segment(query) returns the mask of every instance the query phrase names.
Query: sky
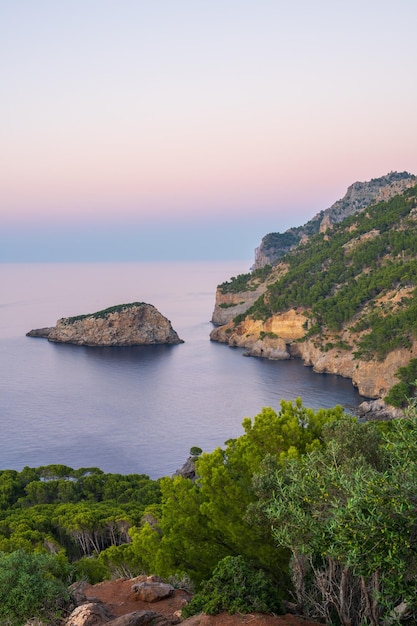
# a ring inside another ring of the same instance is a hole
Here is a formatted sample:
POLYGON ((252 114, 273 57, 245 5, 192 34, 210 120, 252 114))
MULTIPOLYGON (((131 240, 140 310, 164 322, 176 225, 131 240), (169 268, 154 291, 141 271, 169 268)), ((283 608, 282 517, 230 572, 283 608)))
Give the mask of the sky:
POLYGON ((264 234, 302 224, 343 196, 349 185, 399 170, 417 174, 416 0, 200 0, 0 0, 0 262, 222 260, 251 259, 264 234))

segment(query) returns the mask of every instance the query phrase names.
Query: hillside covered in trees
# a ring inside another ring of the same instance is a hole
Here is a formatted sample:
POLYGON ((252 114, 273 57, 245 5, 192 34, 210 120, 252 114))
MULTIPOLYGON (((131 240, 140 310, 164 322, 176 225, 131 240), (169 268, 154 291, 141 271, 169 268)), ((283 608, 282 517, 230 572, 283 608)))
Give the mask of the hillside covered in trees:
MULTIPOLYGON (((349 353, 352 361, 382 363, 393 350, 401 350, 404 358, 400 365, 405 366, 415 356, 412 351, 417 334, 417 187, 413 187, 387 200, 375 204, 320 233, 315 234, 288 253, 275 265, 262 268, 264 289, 259 298, 245 311, 235 316, 222 332, 213 333, 212 337, 227 341, 233 346, 234 337, 250 335, 244 324, 249 320, 262 322, 268 332, 268 321, 290 310, 297 316, 303 329, 296 342, 314 347, 318 353, 333 351, 349 353)), ((252 273, 235 277, 219 286, 220 294, 237 293, 241 300, 254 283, 259 290, 259 269, 252 273)), ((273 332, 280 337, 278 320, 273 332)), ((307 349, 301 345, 301 354, 307 349)))

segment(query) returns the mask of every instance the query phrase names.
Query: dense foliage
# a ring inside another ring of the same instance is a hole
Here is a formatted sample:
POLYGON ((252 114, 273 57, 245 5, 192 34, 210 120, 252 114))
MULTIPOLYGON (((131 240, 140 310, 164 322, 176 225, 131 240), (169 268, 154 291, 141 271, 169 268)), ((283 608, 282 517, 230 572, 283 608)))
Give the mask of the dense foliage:
POLYGON ((208 614, 215 614, 225 610, 232 614, 236 613, 265 612, 282 613, 283 611, 280 595, 271 578, 261 569, 256 569, 240 555, 235 557, 229 556, 220 561, 216 567, 211 578, 203 583, 201 589, 182 610, 182 617, 188 617, 197 613, 204 612, 208 614))
POLYGON ((125 543, 130 540, 128 533, 130 527, 139 522, 146 507, 160 500, 159 482, 150 480, 146 475, 130 475, 106 474, 97 468, 83 468, 75 470, 64 465, 50 465, 35 469, 26 467, 20 472, 9 470, 0 471, 0 551, 9 552, 20 549, 32 550, 64 551, 72 561, 99 553, 107 548, 125 543))
POLYGON ((46 610, 50 624, 68 599, 63 583, 84 577, 94 583, 107 577, 153 573, 179 584, 194 585, 197 594, 185 613, 226 611, 280 611, 281 601, 295 598, 300 613, 336 626, 376 626, 387 620, 396 625, 403 619, 417 620, 417 410, 411 405, 407 419, 362 424, 339 408, 311 410, 298 401, 282 401, 279 413, 265 407, 257 417, 243 420, 243 434, 209 453, 193 448, 197 477, 195 481, 178 475, 151 482, 146 476, 105 474, 96 468, 74 470, 63 465, 1 472, 0 577, 0 622, 18 625, 46 610), (45 599, 40 609, 34 599, 41 597, 45 599), (34 584, 22 585, 29 575, 34 584))
POLYGON ((309 241, 283 257, 289 269, 279 280, 269 285, 266 291, 247 312, 235 317, 235 323, 242 321, 247 315, 259 319, 266 319, 275 313, 295 307, 305 307, 311 320, 309 335, 329 331, 337 332, 346 323, 353 323, 352 331, 367 331, 359 339, 355 348, 355 357, 363 359, 382 358, 391 350, 398 347, 409 347, 416 332, 417 304, 417 217, 417 186, 386 202, 382 202, 335 225, 332 230, 312 236, 309 241), (404 289, 404 296, 400 299, 393 298, 398 289, 404 289))
POLYGON ((416 541, 417 521, 417 419, 414 414, 407 419, 394 421, 379 435, 376 425, 344 420, 325 429, 325 445, 299 459, 290 459, 274 469, 274 459, 269 459, 262 473, 257 477, 258 508, 272 525, 277 545, 291 550, 294 587, 299 610, 313 617, 344 626, 379 625, 390 615, 393 623, 399 623, 403 614, 415 624, 417 605, 417 545, 416 541))
POLYGON ((48 624, 59 623, 63 611, 69 603, 70 598, 65 578, 68 573, 65 567, 61 567, 57 558, 47 554, 29 554, 20 549, 10 554, 0 553, 0 623, 10 626, 20 626, 27 623, 28 619, 32 620, 37 618, 48 624))

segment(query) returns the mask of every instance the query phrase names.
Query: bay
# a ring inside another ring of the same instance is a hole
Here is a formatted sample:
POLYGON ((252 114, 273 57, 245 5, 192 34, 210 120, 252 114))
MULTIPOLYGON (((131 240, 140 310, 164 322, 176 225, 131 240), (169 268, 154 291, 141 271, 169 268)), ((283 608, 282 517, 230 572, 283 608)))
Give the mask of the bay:
POLYGON ((306 406, 314 408, 342 405, 351 411, 363 400, 348 380, 332 375, 319 375, 296 360, 282 362, 242 357, 243 350, 209 342, 216 286, 231 277, 248 271, 250 261, 233 262, 74 264, 0 264, 0 417, 2 429, 0 441, 0 469, 17 469, 61 462, 74 468, 96 466, 107 472, 147 474, 153 478, 173 474, 185 461, 193 445, 208 451, 243 433, 241 422, 246 417, 253 417, 267 405, 279 410, 281 399, 292 400, 300 396, 306 406), (118 304, 136 301, 150 302, 166 316, 185 343, 177 346, 150 346, 122 348, 92 348, 58 344, 24 336, 30 329, 55 325, 57 318, 93 312, 118 304))

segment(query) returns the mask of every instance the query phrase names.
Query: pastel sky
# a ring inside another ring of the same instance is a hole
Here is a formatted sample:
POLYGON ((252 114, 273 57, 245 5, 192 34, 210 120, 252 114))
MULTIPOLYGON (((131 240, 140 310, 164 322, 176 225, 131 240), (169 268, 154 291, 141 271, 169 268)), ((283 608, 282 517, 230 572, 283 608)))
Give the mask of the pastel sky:
POLYGON ((265 233, 300 225, 344 195, 348 185, 394 171, 417 172, 417 0, 127 0, 0 0, 0 261, 83 261, 199 259, 253 259, 253 251, 265 233))

